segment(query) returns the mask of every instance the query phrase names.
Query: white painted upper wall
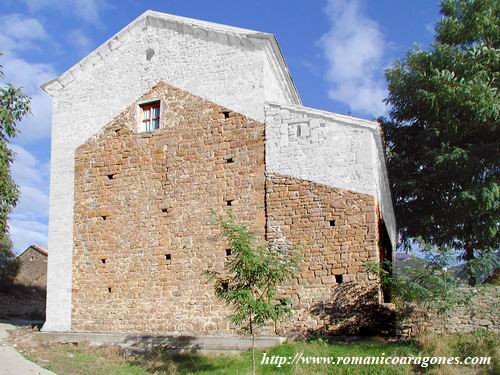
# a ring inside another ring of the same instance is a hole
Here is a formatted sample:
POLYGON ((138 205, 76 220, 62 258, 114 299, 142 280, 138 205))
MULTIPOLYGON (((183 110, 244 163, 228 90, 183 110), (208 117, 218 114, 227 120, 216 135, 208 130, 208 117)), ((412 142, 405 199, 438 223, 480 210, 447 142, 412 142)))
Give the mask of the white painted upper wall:
POLYGON ((397 240, 396 227, 379 128, 378 123, 299 106, 270 103, 266 103, 265 109, 266 119, 266 168, 267 172, 288 176, 334 187, 372 195, 380 202, 381 208, 391 241, 394 247, 397 240))
POLYGON ((275 40, 271 35, 148 11, 60 77, 42 86, 53 98, 51 176, 49 218, 49 244, 47 310, 47 320, 44 326, 44 331, 69 331, 71 327, 71 304, 73 233, 74 158, 76 148, 97 132, 125 108, 159 81, 163 81, 258 120, 264 121, 264 100, 278 99, 287 103, 301 103, 275 40))
POLYGON ((287 85, 287 81, 283 75, 283 72, 280 68, 275 58, 275 56, 270 44, 268 44, 264 50, 263 59, 263 69, 264 91, 264 95, 265 101, 294 104, 296 102, 290 97, 289 92, 286 87, 287 85))

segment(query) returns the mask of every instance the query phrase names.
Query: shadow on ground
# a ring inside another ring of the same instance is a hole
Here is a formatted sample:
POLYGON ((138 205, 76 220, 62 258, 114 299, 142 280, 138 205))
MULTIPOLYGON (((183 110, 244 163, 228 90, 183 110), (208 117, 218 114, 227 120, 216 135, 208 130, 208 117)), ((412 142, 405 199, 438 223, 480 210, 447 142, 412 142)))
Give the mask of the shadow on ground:
POLYGON ((21 319, 41 321, 45 321, 46 289, 35 286, 28 286, 17 284, 0 285, 0 319, 21 319))
POLYGON ((142 366, 147 368, 148 372, 155 373, 191 373, 221 370, 222 367, 215 365, 210 358, 199 353, 201 347, 197 342, 197 338, 193 336, 164 336, 160 337, 152 335, 150 336, 133 336, 127 337, 124 343, 127 351, 137 354, 128 362, 133 365, 142 366))
POLYGON ((145 366, 150 373, 173 373, 174 371, 177 373, 192 373, 214 371, 223 369, 223 367, 215 365, 210 358, 194 352, 189 352, 177 353, 167 349, 156 349, 156 350, 139 358, 129 361, 130 364, 141 366, 145 366))
MULTIPOLYGON (((375 286, 371 287, 362 283, 345 283, 337 286, 334 294, 330 300, 313 305, 310 310, 313 315, 317 316, 322 320, 326 322, 322 327, 309 331, 309 335, 314 336, 329 336, 333 335, 356 336, 392 336, 395 334, 396 312, 394 308, 390 305, 378 303, 378 288, 375 286)), ((398 310, 398 317, 405 313, 398 310)))

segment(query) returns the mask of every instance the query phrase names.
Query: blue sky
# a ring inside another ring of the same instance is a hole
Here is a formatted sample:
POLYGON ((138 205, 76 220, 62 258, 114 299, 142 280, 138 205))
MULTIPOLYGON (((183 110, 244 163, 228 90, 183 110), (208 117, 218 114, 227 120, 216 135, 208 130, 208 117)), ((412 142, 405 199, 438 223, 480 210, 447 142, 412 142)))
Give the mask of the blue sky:
POLYGON ((6 81, 23 88, 32 98, 33 115, 20 123, 21 135, 13 141, 12 147, 16 154, 13 170, 13 175, 21 190, 21 199, 10 218, 10 229, 16 253, 33 243, 47 246, 47 234, 50 156, 50 98, 38 88, 41 84, 59 75, 148 9, 272 33, 276 35, 304 105, 371 119, 387 111, 381 99, 387 95, 383 72, 396 59, 401 58, 410 47, 417 44, 424 48, 432 42, 434 25, 439 16, 438 0, 403 1, 393 0, 325 0, 321 1, 287 0, 171 0, 167 1, 97 0, 2 0, 0 5, 0 63, 3 67, 6 81))

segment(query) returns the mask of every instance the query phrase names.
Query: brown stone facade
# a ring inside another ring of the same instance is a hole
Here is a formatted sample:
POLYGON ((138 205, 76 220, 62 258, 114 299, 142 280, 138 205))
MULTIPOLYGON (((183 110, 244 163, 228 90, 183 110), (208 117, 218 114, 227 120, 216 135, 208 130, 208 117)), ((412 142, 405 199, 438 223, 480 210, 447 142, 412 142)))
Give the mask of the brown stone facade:
POLYGON ((345 190, 283 176, 271 175, 267 179, 266 193, 268 240, 278 246, 294 247, 300 252, 302 260, 299 276, 290 282, 286 289, 286 294, 292 298, 294 313, 286 325, 287 334, 299 334, 319 332, 334 333, 345 329, 344 322, 356 316, 367 304, 379 303, 379 290, 377 281, 366 273, 365 266, 368 261, 377 261, 377 220, 375 199, 368 195, 345 190))
POLYGON ((48 251, 39 245, 33 244, 17 257, 20 263, 20 268, 12 285, 7 285, 0 289, 0 319, 21 318, 25 318, 35 320, 44 320, 45 316, 47 277, 47 263, 48 251))
POLYGON ((223 270, 226 245, 211 222, 211 209, 220 214, 230 209, 259 236, 263 238, 265 227, 264 204, 264 127, 260 123, 165 84, 160 84, 139 100, 161 99, 161 129, 147 133, 138 133, 137 104, 132 105, 96 136, 76 151, 75 182, 74 261, 72 304, 72 328, 76 331, 119 331, 189 333, 205 334, 230 332, 226 319, 228 311, 214 296, 202 273, 209 268, 223 270))
POLYGON ((378 284, 364 272, 364 263, 378 258, 377 211, 375 199, 371 196, 290 178, 265 174, 265 145, 263 124, 161 82, 117 117, 99 133, 77 149, 75 160, 75 182, 72 329, 78 331, 164 332, 186 334, 233 334, 234 330, 227 322, 228 308, 215 299, 212 288, 203 275, 207 269, 223 270, 227 245, 211 222, 212 210, 219 214, 232 210, 240 221, 248 226, 262 242, 266 238, 276 245, 297 247, 302 255, 300 275, 289 283, 283 291, 294 300, 294 315, 282 326, 288 335, 322 330, 335 331, 340 325, 327 306, 337 299, 340 285, 362 285, 363 292, 370 291, 369 301, 379 301, 378 284), (139 104, 153 100, 161 100, 160 130, 139 133, 139 104))
POLYGON ((48 251, 37 245, 32 245, 25 250, 18 258, 20 262, 20 269, 15 279, 15 283, 29 287, 37 287, 45 290, 47 286, 47 263, 48 251))

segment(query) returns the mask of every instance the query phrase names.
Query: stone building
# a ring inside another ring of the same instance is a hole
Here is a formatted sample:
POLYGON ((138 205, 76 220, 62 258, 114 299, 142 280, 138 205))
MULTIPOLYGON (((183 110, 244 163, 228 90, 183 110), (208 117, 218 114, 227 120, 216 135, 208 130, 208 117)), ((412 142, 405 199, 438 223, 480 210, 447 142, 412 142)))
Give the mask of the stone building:
POLYGON ((18 256, 20 263, 20 269, 15 279, 16 284, 19 284, 30 287, 38 287, 45 290, 47 286, 47 262, 48 254, 47 250, 40 246, 35 244, 33 244, 18 256))
POLYGON ((13 285, 10 285, 5 288, 0 288, 0 319, 25 318, 32 320, 45 320, 47 275, 48 251, 39 245, 33 244, 19 255, 20 268, 13 285))
MULTIPOLYGON (((335 324, 324 312, 341 284, 378 283, 369 279, 364 267, 367 262, 390 258, 397 237, 378 123, 303 107, 274 35, 155 12, 149 10, 69 70, 42 87, 53 98, 48 290, 46 331, 108 331, 222 335, 235 333, 225 320, 229 309, 217 301, 201 273, 208 269, 223 269, 227 245, 210 222, 210 210, 222 213, 230 210, 262 240, 297 246, 302 250, 301 273, 283 289, 294 301, 294 315, 283 325, 287 334, 322 329, 333 329, 335 324)), ((377 302, 383 299, 377 287, 377 302)))

